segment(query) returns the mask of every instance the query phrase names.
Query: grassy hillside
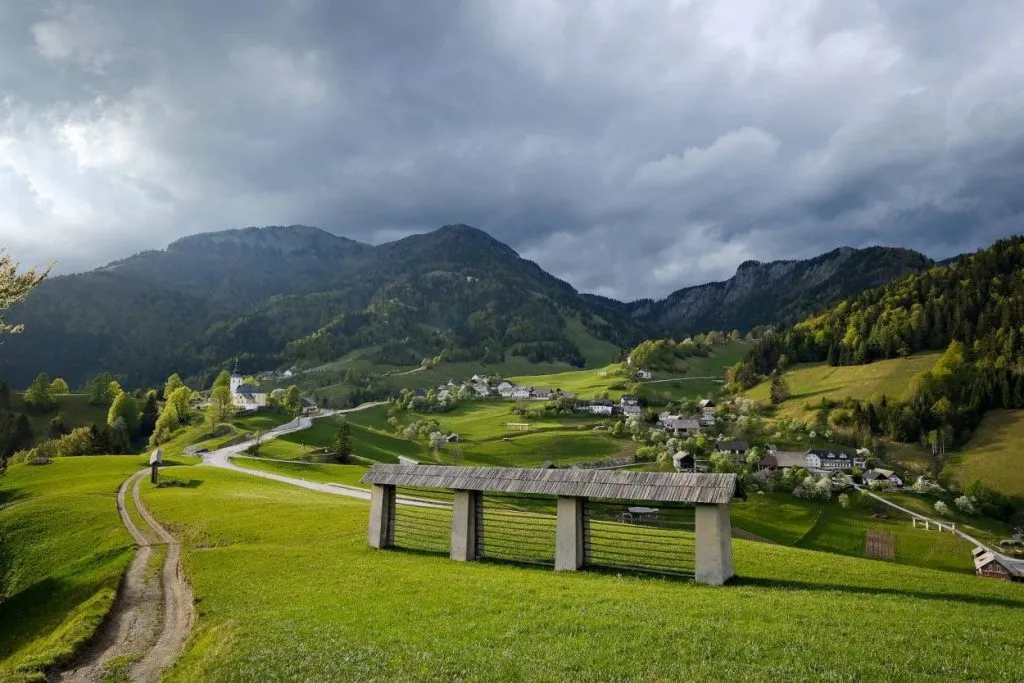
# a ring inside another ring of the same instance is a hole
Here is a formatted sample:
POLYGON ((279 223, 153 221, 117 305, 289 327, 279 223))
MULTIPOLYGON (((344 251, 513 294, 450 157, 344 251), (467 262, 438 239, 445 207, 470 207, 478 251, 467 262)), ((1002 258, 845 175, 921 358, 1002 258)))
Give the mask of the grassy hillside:
MULTIPOLYGON (((824 363, 798 364, 786 370, 784 376, 791 392, 791 397, 780 405, 780 412, 795 417, 804 416, 804 403, 809 401, 813 404, 824 398, 837 401, 850 397, 863 400, 882 394, 892 398, 904 398, 908 395, 912 379, 918 374, 933 367, 938 355, 934 353, 924 353, 906 358, 878 361, 865 365, 834 367, 824 363)), ((767 403, 769 399, 769 382, 763 382, 745 393, 749 398, 767 403)))
MULTIPOLYGON (((721 391, 726 370, 741 358, 748 347, 748 343, 740 341, 718 344, 708 357, 693 357, 681 362, 674 368, 655 371, 653 381, 639 381, 641 394, 649 398, 665 401, 677 401, 681 399, 718 395, 721 391)), ((582 398, 590 398, 599 393, 608 392, 612 398, 617 398, 626 392, 626 387, 638 383, 626 375, 621 363, 599 368, 544 374, 522 374, 514 377, 510 380, 520 384, 556 388, 575 392, 582 398)))
POLYGON ((24 412, 28 416, 32 429, 34 440, 39 441, 49 437, 49 426, 51 421, 56 415, 61 414, 66 426, 71 429, 91 424, 106 425, 108 406, 89 404, 85 394, 64 394, 55 396, 57 406, 54 410, 43 413, 32 411, 25 406, 20 392, 11 396, 11 410, 17 412, 24 412))
POLYGON ((978 479, 989 487, 1007 494, 1024 496, 1024 454, 1021 450, 1021 445, 1024 441, 1024 411, 993 410, 988 412, 962 452, 953 455, 943 473, 964 486, 978 479))
POLYGON ((188 475, 203 482, 196 488, 143 488, 147 505, 184 537, 186 567, 203 609, 189 648, 167 678, 173 681, 244 679, 257 674, 262 679, 600 680, 785 679, 854 678, 869 680, 971 679, 1012 680, 1020 673, 1013 662, 1024 660, 1024 590, 1021 586, 935 571, 863 560, 736 540, 736 567, 741 578, 733 587, 709 588, 678 581, 585 572, 570 576, 543 569, 484 563, 459 564, 442 557, 368 549, 365 538, 366 504, 202 467, 188 475), (913 624, 909 629, 892 629, 892 623, 913 624))
POLYGON ((131 538, 121 524, 115 504, 116 492, 120 482, 143 466, 143 459, 135 456, 102 456, 94 457, 59 459, 46 466, 15 465, 0 482, 0 635, 0 680, 17 680, 37 675, 40 670, 68 657, 79 643, 88 638, 111 606, 120 577, 133 556, 131 538))

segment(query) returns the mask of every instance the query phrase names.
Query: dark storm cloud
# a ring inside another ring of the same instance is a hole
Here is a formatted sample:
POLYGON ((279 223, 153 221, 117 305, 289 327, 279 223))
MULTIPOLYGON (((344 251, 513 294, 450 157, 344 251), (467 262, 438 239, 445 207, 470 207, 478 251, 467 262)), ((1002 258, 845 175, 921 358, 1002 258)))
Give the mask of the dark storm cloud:
POLYGON ((127 1, 0 2, 0 242, 25 262, 59 260, 62 271, 90 267, 139 249, 159 247, 183 234, 255 224, 310 223, 360 240, 380 241, 454 222, 473 223, 580 288, 623 298, 660 295, 684 285, 728 276, 742 260, 805 257, 842 244, 902 244, 939 257, 976 247, 1019 228, 1024 160, 1024 9, 1018 2, 958 3, 951 0, 853 0, 849 2, 661 1, 562 3, 523 0, 338 3, 326 0, 142 3, 127 1))

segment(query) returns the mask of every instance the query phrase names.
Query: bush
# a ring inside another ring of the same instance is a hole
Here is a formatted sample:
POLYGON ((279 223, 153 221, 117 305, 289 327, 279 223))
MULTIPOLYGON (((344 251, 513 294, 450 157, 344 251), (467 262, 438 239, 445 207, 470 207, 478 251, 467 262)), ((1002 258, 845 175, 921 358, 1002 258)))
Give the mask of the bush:
POLYGON ((972 515, 976 514, 976 510, 972 501, 965 494, 955 499, 954 504, 959 512, 965 515, 972 515))
POLYGON ((941 515, 945 516, 949 514, 949 509, 946 503, 940 500, 935 503, 934 507, 936 512, 941 515))
POLYGON ((839 495, 838 500, 840 506, 844 509, 849 509, 850 505, 850 497, 844 493, 839 495))

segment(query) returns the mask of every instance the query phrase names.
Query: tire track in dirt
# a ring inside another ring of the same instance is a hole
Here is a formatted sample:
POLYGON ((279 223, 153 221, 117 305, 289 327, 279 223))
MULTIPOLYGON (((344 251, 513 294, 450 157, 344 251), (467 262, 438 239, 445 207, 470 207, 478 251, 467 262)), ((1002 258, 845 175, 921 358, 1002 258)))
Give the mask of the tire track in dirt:
POLYGON ((114 666, 125 667, 130 681, 155 682, 182 650, 190 630, 193 617, 193 603, 191 590, 181 573, 180 560, 180 543, 159 524, 142 503, 139 494, 139 486, 148 469, 130 476, 120 486, 117 495, 117 506, 122 522, 138 546, 135 557, 123 578, 110 614, 91 645, 78 655, 68 668, 50 678, 55 681, 79 683, 101 681, 114 666), (146 575, 156 545, 167 545, 167 551, 158 580, 146 575), (125 506, 129 489, 136 509, 146 527, 139 528, 125 506))

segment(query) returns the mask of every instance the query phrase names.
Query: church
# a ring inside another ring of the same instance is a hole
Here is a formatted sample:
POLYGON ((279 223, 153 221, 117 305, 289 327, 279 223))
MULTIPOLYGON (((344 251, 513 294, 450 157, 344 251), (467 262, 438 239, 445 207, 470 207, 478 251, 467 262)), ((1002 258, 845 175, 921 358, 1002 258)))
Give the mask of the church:
POLYGON ((230 388, 234 405, 239 409, 245 411, 254 411, 267 405, 268 394, 261 388, 253 384, 245 383, 242 375, 238 371, 237 362, 230 379, 230 388))

